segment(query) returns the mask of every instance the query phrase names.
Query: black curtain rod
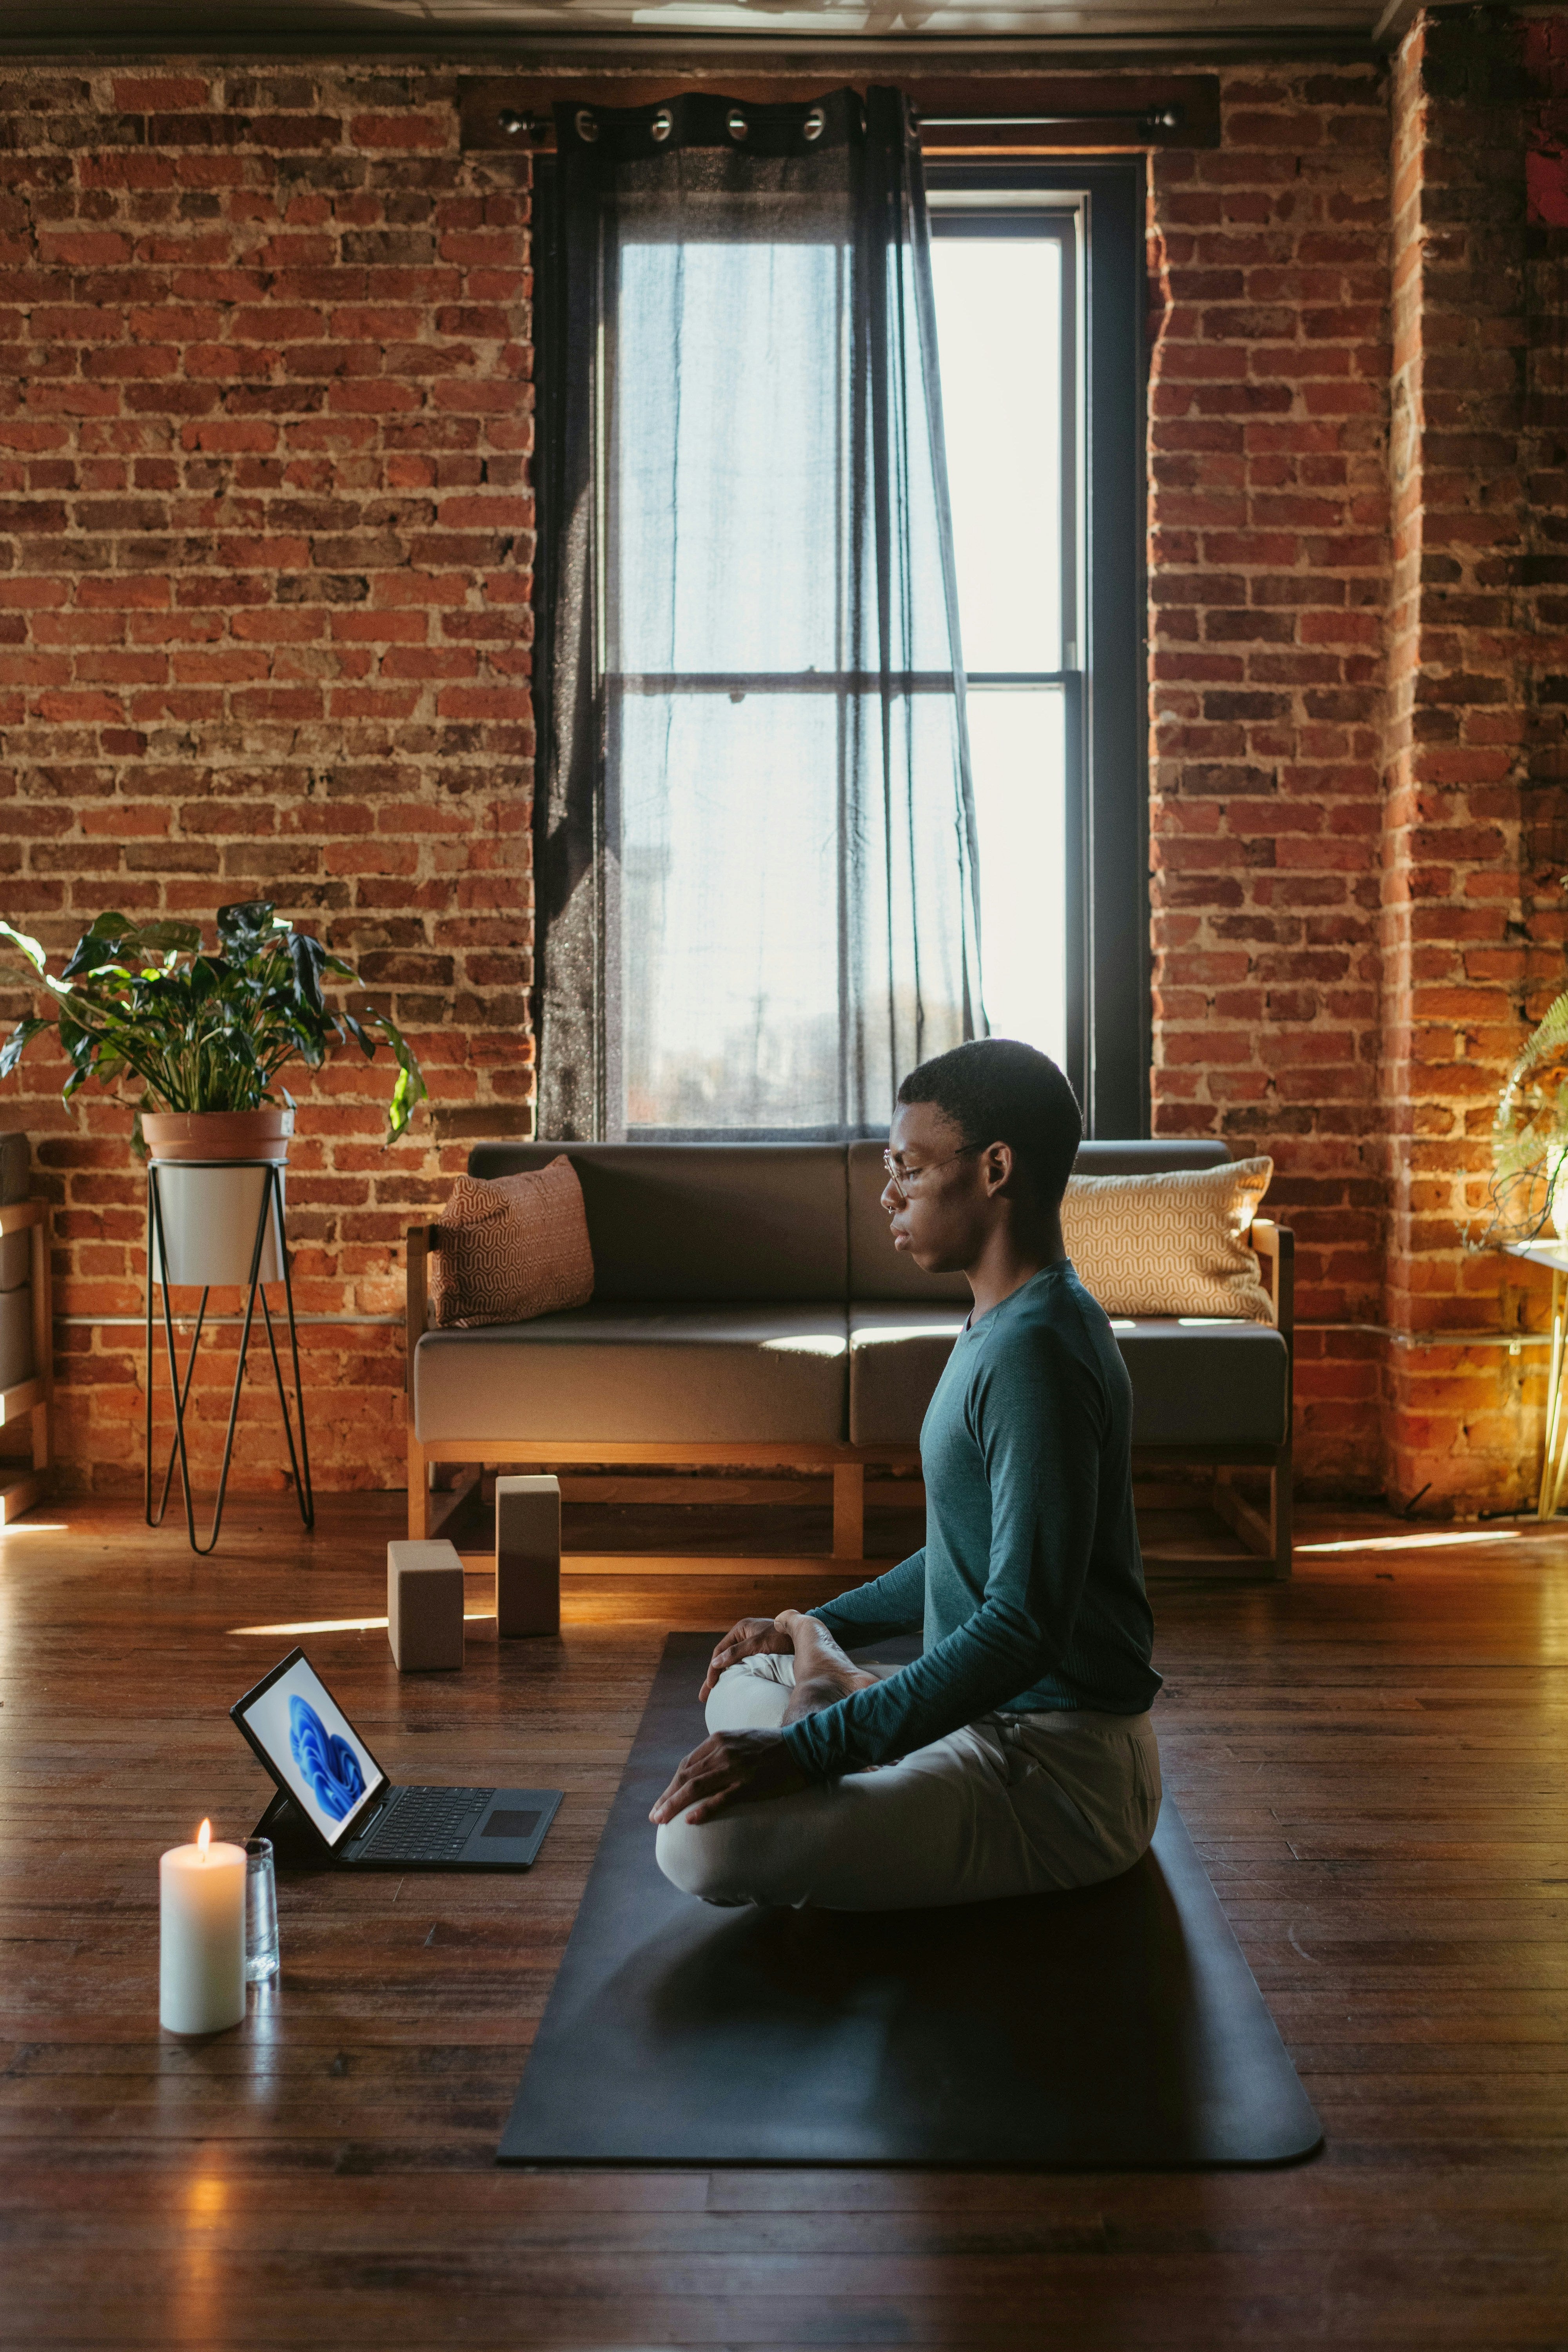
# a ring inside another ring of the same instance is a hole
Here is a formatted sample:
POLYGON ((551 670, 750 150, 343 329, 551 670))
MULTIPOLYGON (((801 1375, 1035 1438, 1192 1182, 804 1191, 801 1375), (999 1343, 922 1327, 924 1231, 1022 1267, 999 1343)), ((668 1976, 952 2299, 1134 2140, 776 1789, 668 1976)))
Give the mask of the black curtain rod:
POLYGON ((1175 104, 1142 110, 1101 110, 1023 115, 972 114, 942 116, 916 114, 918 129, 1000 128, 1026 129, 1101 122, 1133 123, 1141 132, 1150 135, 1161 131, 1176 131, 1184 121, 1183 109, 1175 104))
MULTIPOLYGON (((1090 110, 1030 115, 973 114, 941 116, 916 114, 916 130, 986 129, 1029 129, 1106 122, 1132 124, 1144 138, 1180 129, 1184 117, 1184 108, 1174 104, 1137 110, 1090 110)), ((525 133, 536 140, 548 135, 553 126, 549 116, 533 116, 511 108, 501 108, 498 118, 501 129, 513 138, 525 133)))

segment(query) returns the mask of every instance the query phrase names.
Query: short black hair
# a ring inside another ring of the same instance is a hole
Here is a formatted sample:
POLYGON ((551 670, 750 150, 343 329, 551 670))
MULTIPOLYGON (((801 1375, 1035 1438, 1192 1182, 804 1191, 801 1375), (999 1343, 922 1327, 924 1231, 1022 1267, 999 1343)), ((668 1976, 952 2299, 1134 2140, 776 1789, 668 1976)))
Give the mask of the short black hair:
POLYGON ((970 1041, 923 1063, 904 1078, 898 1090, 899 1104, 932 1103, 960 1129, 966 1150, 982 1150, 993 1142, 1008 1143, 1026 1179, 1044 1202, 1054 1206, 1063 1197, 1082 1135, 1082 1118, 1072 1087, 1062 1070, 1044 1052, 1016 1040, 990 1038, 970 1041))

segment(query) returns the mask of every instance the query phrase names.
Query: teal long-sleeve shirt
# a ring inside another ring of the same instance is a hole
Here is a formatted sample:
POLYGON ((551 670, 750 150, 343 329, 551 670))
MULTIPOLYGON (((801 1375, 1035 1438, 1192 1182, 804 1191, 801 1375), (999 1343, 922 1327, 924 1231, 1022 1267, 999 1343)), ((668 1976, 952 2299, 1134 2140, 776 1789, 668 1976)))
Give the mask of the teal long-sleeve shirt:
POLYGON ((1104 1313, 1066 1262, 1044 1269, 960 1333, 927 1412, 920 1439, 927 1502, 927 1545, 878 1580, 812 1612, 843 1644, 862 1647, 897 1633, 922 1629, 922 1655, 893 1675, 789 1727, 784 1736, 793 1759, 812 1779, 830 1779, 911 1752, 993 1710, 1085 1709, 1131 1716, 1146 1711, 1162 1683, 1152 1665, 1152 1620, 1145 1592, 1131 1493, 1131 1384, 1104 1313))

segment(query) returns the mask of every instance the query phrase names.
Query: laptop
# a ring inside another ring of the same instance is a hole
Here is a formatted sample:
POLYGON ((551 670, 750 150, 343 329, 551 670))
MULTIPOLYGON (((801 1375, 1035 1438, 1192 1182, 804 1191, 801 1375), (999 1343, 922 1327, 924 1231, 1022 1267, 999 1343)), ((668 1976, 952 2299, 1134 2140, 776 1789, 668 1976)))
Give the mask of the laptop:
POLYGON ((342 1867, 367 1869, 472 1871, 518 1870, 531 1865, 563 1798, 559 1790, 394 1785, 298 1646, 229 1710, 233 1718, 280 1791, 258 1827, 260 1834, 289 1836, 301 1825, 316 1850, 342 1867))

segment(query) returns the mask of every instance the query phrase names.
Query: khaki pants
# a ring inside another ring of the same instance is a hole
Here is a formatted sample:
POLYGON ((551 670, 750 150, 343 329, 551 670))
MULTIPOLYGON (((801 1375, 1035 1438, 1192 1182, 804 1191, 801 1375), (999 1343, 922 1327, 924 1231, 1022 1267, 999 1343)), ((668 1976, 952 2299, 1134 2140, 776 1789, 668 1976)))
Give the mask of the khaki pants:
MULTIPOLYGON (((682 1817, 657 1831, 657 1857, 662 1872, 678 1886, 710 1902, 871 1910, 945 1906, 1090 1885, 1118 1875, 1136 1862, 1152 1838, 1162 1796, 1158 1750, 1151 1717, 1062 1712, 986 1717, 887 1766, 773 1800, 735 1805, 700 1825, 682 1817)), ((709 1732, 778 1727, 794 1681, 794 1658, 763 1654, 727 1669, 707 1701, 709 1732)))

